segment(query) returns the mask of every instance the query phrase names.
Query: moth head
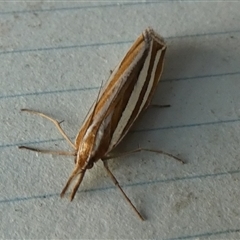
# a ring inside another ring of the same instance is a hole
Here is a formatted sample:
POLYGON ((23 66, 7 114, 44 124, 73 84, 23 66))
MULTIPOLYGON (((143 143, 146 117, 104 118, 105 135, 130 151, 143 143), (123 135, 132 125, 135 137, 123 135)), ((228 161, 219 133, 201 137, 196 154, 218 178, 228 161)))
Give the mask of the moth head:
POLYGON ((76 168, 80 171, 84 171, 88 169, 91 169, 92 168, 94 164, 94 160, 93 159, 90 152, 86 151, 78 151, 77 155, 75 159, 75 168, 76 168))

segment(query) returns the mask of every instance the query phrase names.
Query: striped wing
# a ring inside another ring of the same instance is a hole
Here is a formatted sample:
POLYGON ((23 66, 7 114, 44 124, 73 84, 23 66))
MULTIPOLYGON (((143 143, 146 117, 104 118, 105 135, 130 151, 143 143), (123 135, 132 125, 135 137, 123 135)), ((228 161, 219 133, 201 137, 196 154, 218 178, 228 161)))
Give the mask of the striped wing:
POLYGON ((76 145, 79 150, 79 154, 85 155, 88 151, 91 156, 92 161, 96 161, 103 157, 117 145, 126 134, 139 115, 150 103, 152 97, 160 78, 163 68, 163 64, 166 46, 162 38, 155 33, 152 29, 146 29, 143 33, 134 43, 121 62, 115 69, 101 92, 97 101, 87 116, 81 129, 76 138, 76 145))

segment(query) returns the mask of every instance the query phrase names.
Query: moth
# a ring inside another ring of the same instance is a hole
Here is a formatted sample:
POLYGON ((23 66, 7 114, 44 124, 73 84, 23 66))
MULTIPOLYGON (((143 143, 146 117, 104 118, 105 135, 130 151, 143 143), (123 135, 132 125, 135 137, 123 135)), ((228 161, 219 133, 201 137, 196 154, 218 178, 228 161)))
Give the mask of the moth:
MULTIPOLYGON (((122 156, 120 155, 111 155, 112 151, 121 141, 139 116, 150 104, 152 97, 160 79, 163 70, 164 62, 164 58, 167 47, 164 39, 151 28, 147 28, 136 40, 123 58, 113 71, 105 85, 101 89, 95 102, 88 113, 76 138, 74 144, 63 130, 58 121, 40 112, 26 109, 21 110, 31 113, 39 115, 51 121, 55 124, 59 131, 73 149, 73 152, 44 150, 22 146, 18 147, 21 149, 26 149, 39 152, 63 155, 70 155, 75 156, 75 166, 66 184, 61 193, 62 198, 72 183, 74 185, 69 199, 72 201, 82 181, 87 170, 92 168, 95 162, 101 159, 106 170, 116 186, 119 188, 127 201, 143 221, 143 217, 129 199, 110 170, 107 163, 107 159, 122 156)), ((142 150, 160 153, 167 155, 180 161, 182 160, 168 153, 157 150, 140 148, 130 152, 137 152, 142 150)))

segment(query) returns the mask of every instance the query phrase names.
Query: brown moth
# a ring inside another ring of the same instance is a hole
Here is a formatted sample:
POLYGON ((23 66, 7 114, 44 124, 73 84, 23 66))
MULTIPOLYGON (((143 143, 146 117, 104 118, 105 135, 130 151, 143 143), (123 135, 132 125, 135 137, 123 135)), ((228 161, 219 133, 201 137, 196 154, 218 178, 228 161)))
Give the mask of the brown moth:
MULTIPOLYGON (((31 110, 23 109, 22 110, 44 117, 53 122, 63 136, 70 144, 75 151, 71 152, 42 150, 21 146, 18 148, 31 150, 46 153, 66 155, 71 155, 75 156, 75 167, 62 191, 61 198, 72 183, 75 184, 69 200, 73 200, 74 196, 80 185, 87 169, 91 169, 96 161, 102 160, 105 168, 113 181, 123 194, 126 199, 140 218, 144 219, 124 192, 116 179, 108 167, 106 159, 117 157, 109 155, 112 151, 119 143, 127 133, 141 112, 148 107, 161 76, 163 69, 165 52, 167 47, 162 37, 157 34, 152 28, 147 28, 136 40, 118 65, 111 74, 106 84, 100 91, 96 101, 89 112, 79 132, 76 137, 75 143, 72 142, 62 129, 59 122, 48 116, 42 113, 31 110)), ((181 161, 180 159, 168 153, 159 150, 143 149, 137 149, 131 152, 137 152, 142 150, 162 153, 181 161)))

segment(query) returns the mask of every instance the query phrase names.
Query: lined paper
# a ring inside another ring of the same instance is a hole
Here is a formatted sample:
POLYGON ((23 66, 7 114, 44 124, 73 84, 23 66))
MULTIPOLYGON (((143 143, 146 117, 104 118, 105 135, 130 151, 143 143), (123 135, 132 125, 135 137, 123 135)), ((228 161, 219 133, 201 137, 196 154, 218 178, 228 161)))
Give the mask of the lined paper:
POLYGON ((240 207, 239 203, 240 173, 240 67, 240 2, 228 1, 168 1, 151 1, 53 2, 29 1, 0 3, 0 103, 0 154, 1 158, 0 191, 0 238, 5 239, 38 239, 42 238, 79 239, 240 239, 240 207), (109 160, 109 165, 124 190, 145 218, 146 222, 140 222, 136 217, 106 174, 101 163, 97 163, 87 174, 73 202, 69 202, 67 198, 61 199, 59 195, 74 166, 73 158, 69 157, 38 154, 28 151, 20 151, 16 146, 23 145, 47 149, 70 150, 70 147, 57 131, 54 125, 45 119, 25 113, 20 113, 20 108, 29 108, 43 112, 63 122, 62 126, 69 136, 74 139, 89 108, 96 98, 102 81, 106 81, 112 70, 139 34, 149 25, 165 38, 168 45, 164 73, 153 100, 157 104, 170 104, 172 108, 160 109, 149 108, 142 116, 118 148, 119 152, 143 147, 163 150, 179 156, 187 162, 184 166, 165 156, 144 152, 117 159, 109 160))

